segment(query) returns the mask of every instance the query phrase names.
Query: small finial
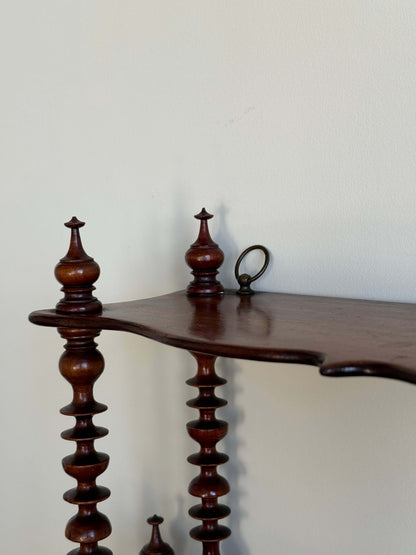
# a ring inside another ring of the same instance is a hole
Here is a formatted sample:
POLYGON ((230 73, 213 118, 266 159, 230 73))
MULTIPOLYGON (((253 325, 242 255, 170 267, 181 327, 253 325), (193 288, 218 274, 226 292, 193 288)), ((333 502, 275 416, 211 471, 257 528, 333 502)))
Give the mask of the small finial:
POLYGON ((78 220, 74 215, 71 220, 65 223, 64 225, 69 228, 79 228, 84 226, 85 224, 85 222, 80 222, 82 221, 78 220))
POLYGON ((203 208, 200 213, 194 216, 196 219, 200 220, 200 228, 198 237, 187 252, 184 259, 191 268, 195 279, 188 285, 187 292, 188 296, 206 296, 219 295, 224 293, 224 289, 220 282, 215 278, 218 273, 218 269, 221 265, 224 259, 224 253, 215 242, 211 238, 208 226, 208 220, 214 217, 203 208))
POLYGON ((164 520, 163 517, 162 517, 155 514, 153 516, 148 518, 147 521, 147 523, 153 526, 162 524, 164 520))
POLYGON ((71 236, 69 249, 65 257, 63 257, 55 267, 55 275, 57 279, 63 286, 61 289, 65 295, 56 306, 56 311, 62 313, 81 314, 101 312, 102 308, 100 301, 93 297, 92 292, 95 288, 92 284, 98 279, 100 272, 99 265, 84 251, 80 235, 79 229, 85 225, 74 216, 70 221, 65 223, 65 226, 71 229, 71 236))
POLYGON ((213 218, 213 215, 208 213, 205 208, 202 208, 201 212, 193 217, 197 218, 195 219, 203 220, 207 220, 213 218))
POLYGON ((140 555, 175 555, 173 549, 166 543, 162 539, 160 534, 159 525, 163 522, 163 518, 155 514, 147 519, 147 522, 153 527, 152 532, 151 541, 143 547, 139 554, 140 555))

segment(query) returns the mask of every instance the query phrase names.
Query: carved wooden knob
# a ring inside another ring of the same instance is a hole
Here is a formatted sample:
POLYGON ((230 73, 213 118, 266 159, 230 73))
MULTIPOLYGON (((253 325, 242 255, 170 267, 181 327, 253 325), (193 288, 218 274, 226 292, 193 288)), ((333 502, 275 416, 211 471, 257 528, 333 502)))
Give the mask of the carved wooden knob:
POLYGON ((146 520, 153 527, 152 532, 151 541, 143 547, 139 554, 140 555, 175 555, 173 549, 166 543, 162 540, 159 529, 159 525, 163 522, 164 518, 154 515, 146 520))
POLYGON ((98 279, 100 272, 99 266, 92 257, 88 256, 84 250, 82 244, 79 229, 86 224, 74 217, 64 225, 71 229, 71 236, 69 249, 67 255, 59 261, 55 268, 55 276, 59 282, 64 286, 61 289, 65 294, 64 298, 60 300, 56 306, 56 311, 62 313, 82 314, 87 313, 99 313, 102 309, 101 303, 92 294, 94 288, 93 283, 98 279))
POLYGON ((187 294, 191 296, 207 296, 223 294, 224 289, 220 282, 215 278, 218 273, 218 269, 224 261, 224 253, 212 239, 209 232, 208 222, 213 216, 203 208, 201 212, 194 217, 200 220, 200 227, 199 234, 197 239, 186 253, 185 258, 187 265, 191 267, 194 280, 188 285, 187 294))

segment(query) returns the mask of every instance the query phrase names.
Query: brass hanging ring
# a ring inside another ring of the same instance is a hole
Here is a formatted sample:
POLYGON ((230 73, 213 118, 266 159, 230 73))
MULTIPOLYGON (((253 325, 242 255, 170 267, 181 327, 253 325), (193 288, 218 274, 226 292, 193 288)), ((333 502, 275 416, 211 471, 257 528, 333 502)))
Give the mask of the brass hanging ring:
POLYGON ((270 254, 267 248, 262 245, 253 245, 244 250, 239 257, 236 263, 235 268, 235 276, 241 288, 237 292, 237 294, 244 295, 250 295, 254 294, 254 292, 249 285, 263 275, 267 268, 269 264, 270 260, 270 254), (265 260, 263 265, 259 272, 253 276, 245 273, 239 274, 240 265, 243 259, 247 254, 254 250, 261 250, 265 256, 265 260))

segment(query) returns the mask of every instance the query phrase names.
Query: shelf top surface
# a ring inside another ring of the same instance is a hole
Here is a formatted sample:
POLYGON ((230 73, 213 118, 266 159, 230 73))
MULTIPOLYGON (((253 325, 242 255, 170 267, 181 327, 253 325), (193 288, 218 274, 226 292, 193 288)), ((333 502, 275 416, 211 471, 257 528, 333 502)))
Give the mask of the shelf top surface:
POLYGON ((104 305, 101 315, 60 315, 54 310, 34 311, 29 318, 35 324, 59 327, 78 327, 127 331, 147 337, 168 345, 215 355, 254 360, 308 364, 320 367, 322 374, 330 376, 353 375, 369 375, 389 377, 416 383, 416 305, 411 304, 261 292, 251 296, 240 296, 228 291, 222 296, 210 297, 187 297, 184 290, 155 298, 104 305))

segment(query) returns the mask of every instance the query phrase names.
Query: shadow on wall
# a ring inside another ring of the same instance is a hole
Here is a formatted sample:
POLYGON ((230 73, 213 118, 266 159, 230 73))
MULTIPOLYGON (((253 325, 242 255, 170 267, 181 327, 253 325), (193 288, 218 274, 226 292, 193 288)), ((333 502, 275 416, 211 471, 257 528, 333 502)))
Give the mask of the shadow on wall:
POLYGON ((228 209, 222 202, 216 210, 215 216, 217 219, 217 232, 213 234, 212 233, 214 241, 218 243, 220 248, 223 250, 225 257, 223 265, 219 270, 219 279, 225 288, 236 288, 236 283, 234 277, 234 265, 239 255, 237 243, 233 238, 233 234, 229 230, 227 226, 227 215, 228 209))
POLYGON ((231 536, 222 543, 222 552, 226 555, 250 555, 249 548, 243 538, 241 527, 242 520, 248 515, 244 508, 245 490, 241 485, 242 477, 247 471, 239 456, 240 447, 244 444, 242 429, 245 417, 244 411, 236 405, 235 401, 238 390, 236 376, 241 372, 237 362, 232 359, 224 358, 218 360, 219 374, 227 380, 227 384, 218 391, 218 396, 226 399, 228 404, 224 411, 224 416, 220 413, 219 418, 228 421, 229 427, 229 432, 220 446, 219 451, 223 450, 229 455, 230 459, 225 465, 219 468, 219 473, 225 475, 230 483, 231 490, 227 497, 226 503, 231 509, 231 513, 225 523, 229 526, 232 532, 231 536))

